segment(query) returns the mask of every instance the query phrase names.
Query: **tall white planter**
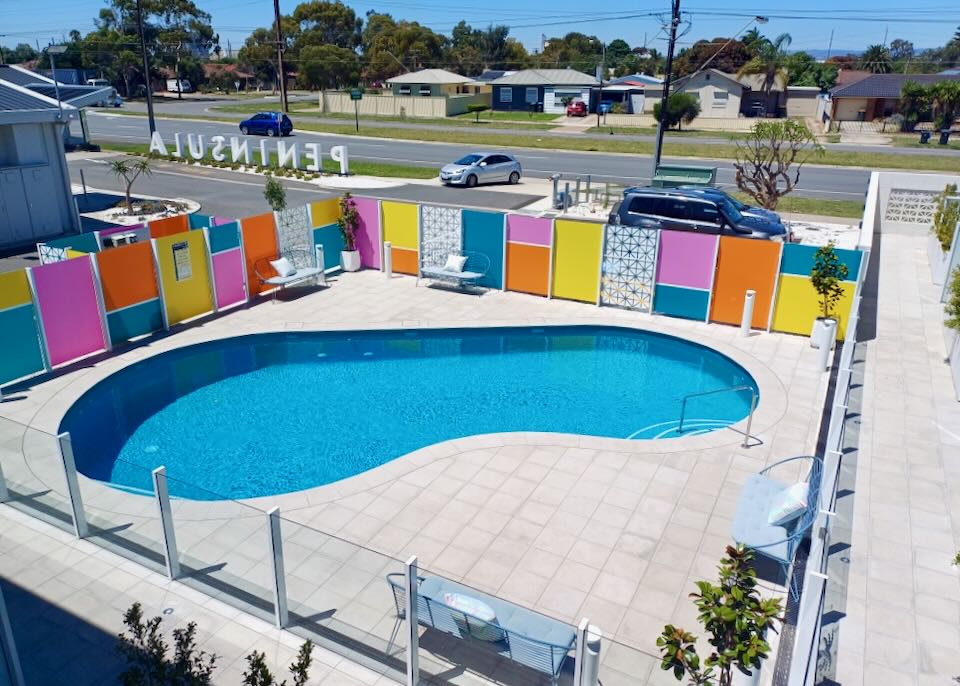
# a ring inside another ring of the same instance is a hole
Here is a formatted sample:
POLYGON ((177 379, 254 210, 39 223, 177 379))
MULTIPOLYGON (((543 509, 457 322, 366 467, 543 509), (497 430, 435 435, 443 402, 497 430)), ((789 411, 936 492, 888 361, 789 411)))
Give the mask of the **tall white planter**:
POLYGON ((811 347, 818 349, 825 345, 830 349, 834 347, 837 331, 837 320, 830 318, 817 318, 813 325, 810 338, 811 347))
POLYGON ((349 272, 357 272, 361 267, 360 253, 356 250, 351 251, 341 251, 341 262, 343 270, 349 272))

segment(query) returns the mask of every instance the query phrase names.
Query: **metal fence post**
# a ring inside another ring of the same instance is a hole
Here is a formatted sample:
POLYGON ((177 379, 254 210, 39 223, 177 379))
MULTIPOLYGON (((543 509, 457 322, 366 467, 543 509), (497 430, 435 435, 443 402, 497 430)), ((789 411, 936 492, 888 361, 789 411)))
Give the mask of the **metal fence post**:
POLYGON ((168 578, 172 580, 180 577, 180 570, 178 550, 176 542, 172 511, 169 496, 166 471, 164 465, 152 470, 152 477, 155 499, 158 507, 164 546, 164 551, 168 578))
POLYGON ((85 538, 89 532, 82 501, 70 436, 68 432, 57 435, 64 471, 66 486, 71 507, 75 534, 78 538, 85 538))
POLYGON ((274 605, 275 625, 279 628, 284 628, 288 623, 289 618, 285 582, 285 571, 283 557, 279 507, 274 507, 267 512, 271 553, 271 563, 273 574, 274 605))
POLYGON ((417 610, 418 606, 418 560, 416 556, 411 556, 405 564, 405 612, 407 623, 407 662, 406 682, 407 686, 419 686, 419 639, 417 610))
POLYGON ((749 336, 752 327, 752 323, 756 294, 754 290, 747 290, 745 296, 740 331, 740 335, 744 337, 749 336))
POLYGON ((383 243, 384 250, 383 263, 383 270, 387 279, 392 279, 393 268, 392 267, 392 244, 389 240, 383 243))

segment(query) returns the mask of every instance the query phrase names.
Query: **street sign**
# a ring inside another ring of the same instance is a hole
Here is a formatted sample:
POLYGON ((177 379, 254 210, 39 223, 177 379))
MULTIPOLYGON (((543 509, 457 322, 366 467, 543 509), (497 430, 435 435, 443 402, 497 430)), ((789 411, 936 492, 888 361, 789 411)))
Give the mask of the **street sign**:
POLYGON ((350 94, 351 100, 361 100, 363 93, 361 89, 351 89, 350 94))

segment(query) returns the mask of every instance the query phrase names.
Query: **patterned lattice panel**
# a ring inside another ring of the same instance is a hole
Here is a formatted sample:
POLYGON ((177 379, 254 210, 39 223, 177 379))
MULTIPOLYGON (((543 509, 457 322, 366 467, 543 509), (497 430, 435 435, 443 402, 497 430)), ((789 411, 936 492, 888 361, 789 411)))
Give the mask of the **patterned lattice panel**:
MULTIPOLYGON (((315 261, 313 239, 307 205, 283 210, 277 213, 277 232, 279 252, 284 253, 291 250, 304 251, 309 257, 309 262, 315 261)), ((306 267, 307 264, 294 264, 299 268, 306 267)), ((307 261, 305 256, 297 258, 307 261)))
POLYGON ((38 245, 39 251, 38 253, 40 264, 46 264, 63 261, 67 260, 66 249, 59 247, 49 246, 40 242, 38 245))
POLYGON ((462 214, 459 208, 425 205, 421 206, 421 249, 420 253, 421 265, 425 267, 442 267, 446 262, 448 255, 459 253, 462 248, 462 214))
POLYGON ((601 303, 605 304, 648 312, 651 310, 656 267, 658 231, 653 229, 620 225, 606 225, 606 239, 603 257, 601 288, 601 303))
POLYGON ((891 189, 888 199, 884 220, 889 221, 920 224, 932 224, 938 192, 906 189, 891 189))

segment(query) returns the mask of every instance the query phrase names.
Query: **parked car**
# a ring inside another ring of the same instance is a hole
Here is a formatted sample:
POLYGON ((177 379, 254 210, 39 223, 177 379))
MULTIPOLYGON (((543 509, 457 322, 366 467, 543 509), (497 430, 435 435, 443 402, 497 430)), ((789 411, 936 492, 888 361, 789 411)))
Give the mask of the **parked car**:
POLYGON ((466 155, 455 162, 444 166, 440 171, 440 182, 445 185, 463 185, 467 187, 474 187, 479 183, 506 182, 512 184, 518 183, 522 176, 522 169, 520 163, 513 156, 500 153, 492 153, 478 152, 466 155))
POLYGON ((271 137, 278 136, 287 136, 291 134, 293 130, 293 124, 289 117, 285 114, 281 112, 261 112, 246 120, 240 122, 239 126, 240 130, 243 134, 266 135, 271 137))
POLYGON ((744 203, 735 197, 718 188, 710 186, 681 186, 673 188, 656 188, 648 186, 632 187, 625 189, 624 194, 646 190, 654 190, 664 192, 675 192, 687 194, 702 195, 709 197, 721 197, 728 200, 744 215, 748 217, 758 217, 779 224, 783 223, 779 214, 771 210, 744 203))
POLYGON ((613 209, 608 219, 609 223, 712 234, 722 234, 765 239, 784 239, 786 228, 781 224, 755 217, 746 217, 726 198, 679 192, 674 189, 649 188, 629 193, 613 209))
POLYGON ((584 117, 588 115, 586 103, 581 99, 574 99, 566 106, 566 116, 582 116, 584 117))

